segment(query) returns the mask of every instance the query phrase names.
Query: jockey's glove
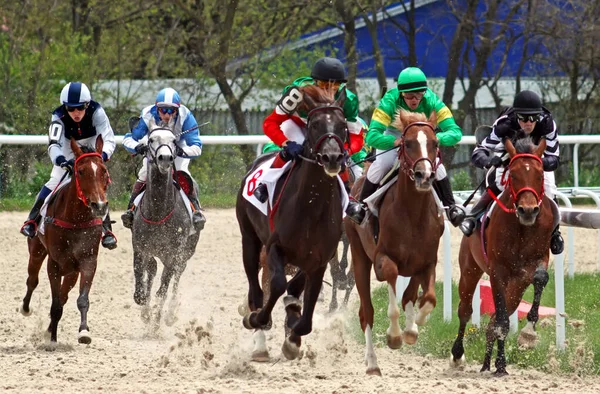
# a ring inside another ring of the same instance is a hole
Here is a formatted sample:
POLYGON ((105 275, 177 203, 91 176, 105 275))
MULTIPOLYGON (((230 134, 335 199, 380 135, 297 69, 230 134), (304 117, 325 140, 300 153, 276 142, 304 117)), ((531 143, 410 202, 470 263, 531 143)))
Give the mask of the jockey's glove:
POLYGON ((304 149, 303 146, 293 141, 288 140, 286 144, 283 148, 284 157, 283 158, 287 160, 295 159, 300 155, 302 154, 304 149))
MULTIPOLYGON (((66 159, 59 164, 59 165, 62 169, 66 171, 71 175, 73 174, 74 163, 74 159, 66 160, 66 159)), ((62 157, 61 155, 59 158, 62 157)), ((58 163, 58 158, 57 161, 58 163)))
POLYGON ((497 168, 501 166, 502 162, 502 161, 501 157, 497 156, 492 156, 489 160, 485 167, 486 168, 496 167, 497 168))
POLYGON ((148 149, 147 145, 142 143, 141 143, 137 145, 136 144, 135 151, 137 155, 139 155, 143 156, 147 153, 148 149))
POLYGON ((176 145, 176 147, 175 151, 177 157, 185 157, 187 156, 182 148, 178 145, 176 145))

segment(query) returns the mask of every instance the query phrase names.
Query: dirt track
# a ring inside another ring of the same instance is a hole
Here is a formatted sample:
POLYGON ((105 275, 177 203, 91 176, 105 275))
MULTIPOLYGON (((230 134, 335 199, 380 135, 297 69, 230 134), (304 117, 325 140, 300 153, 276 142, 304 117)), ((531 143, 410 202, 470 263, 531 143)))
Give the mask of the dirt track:
MULTIPOLYGON (((206 214, 208 222, 196 252, 182 278, 179 319, 172 328, 163 326, 157 331, 148 328, 140 318, 140 309, 133 301, 132 257, 129 231, 117 224, 115 228, 120 247, 113 251, 101 251, 97 273, 91 293, 89 319, 92 341, 90 345, 77 344, 78 313, 75 302, 77 291, 72 292, 59 327, 59 347, 49 352, 42 337, 49 321, 50 292, 46 275, 42 268, 39 286, 32 299, 33 315, 26 318, 16 311, 25 292, 27 259, 26 240, 17 233, 26 213, 0 213, 0 271, 2 275, 0 292, 0 390, 11 392, 163 392, 332 393, 430 393, 434 392, 465 393, 501 392, 505 393, 574 392, 600 392, 600 379, 546 374, 509 367, 510 376, 499 379, 478 372, 479 360, 461 371, 450 370, 447 361, 409 355, 405 349, 394 351, 384 348, 376 349, 383 377, 366 376, 363 360, 364 349, 345 328, 347 318, 342 314, 326 315, 328 299, 317 307, 314 330, 303 342, 304 356, 301 360, 287 361, 281 356, 280 347, 283 340, 282 308, 278 305, 274 319, 274 328, 266 335, 272 360, 268 363, 251 363, 252 334, 243 328, 237 308, 247 287, 241 260, 241 242, 233 210, 208 210, 206 214)), ((596 231, 576 231, 576 271, 594 271, 598 255, 596 231)), ((453 231, 453 251, 458 251, 458 233, 453 231)))

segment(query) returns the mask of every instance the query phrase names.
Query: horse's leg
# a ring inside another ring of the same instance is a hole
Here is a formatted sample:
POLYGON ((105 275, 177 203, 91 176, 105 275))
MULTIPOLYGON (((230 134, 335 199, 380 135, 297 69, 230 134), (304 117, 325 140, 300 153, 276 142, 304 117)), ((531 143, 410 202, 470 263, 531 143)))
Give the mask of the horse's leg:
MULTIPOLYGON (((486 350, 483 365, 481 371, 490 370, 492 350, 495 340, 503 341, 508 333, 510 324, 507 309, 505 297, 505 290, 507 286, 507 282, 505 278, 505 273, 497 270, 494 272, 490 272, 490 279, 495 308, 495 313, 489 323, 486 335, 486 350)), ((499 345, 496 361, 496 365, 497 369, 496 374, 506 374, 506 362, 504 352, 500 352, 500 347, 499 345)))
MULTIPOLYGON (((405 328, 402 333, 402 337, 398 341, 397 346, 400 347, 403 339, 407 344, 412 345, 416 343, 418 336, 418 327, 416 322, 417 318, 416 307, 415 307, 418 296, 418 293, 420 282, 419 280, 420 276, 414 276, 410 278, 409 283, 404 292, 402 298, 402 307, 405 313, 405 328)), ((397 317, 394 321, 390 321, 390 328, 388 328, 388 332, 392 329, 392 325, 398 321, 397 317)), ((388 346, 394 349, 394 348, 390 342, 392 339, 388 333, 388 346)), ((390 307, 388 307, 388 317, 390 312, 390 307)), ((388 303, 392 303, 391 297, 388 303)), ((390 290, 390 286, 388 286, 389 292, 390 290)), ((394 299, 395 297, 395 291, 394 293, 394 299)))
POLYGON ((60 293, 61 304, 64 306, 68 299, 68 295, 71 290, 76 284, 79 277, 79 271, 73 271, 63 277, 60 293))
POLYGON ((298 270, 292 279, 288 282, 287 289, 287 294, 284 298, 284 303, 286 314, 285 325, 284 325, 286 337, 290 335, 292 329, 297 323, 301 317, 302 305, 300 298, 306 286, 307 276, 302 270, 298 270))
MULTIPOLYGON (((396 264, 386 255, 381 254, 376 257, 376 261, 375 270, 377 278, 381 281, 386 281, 388 285, 388 306, 387 315, 389 319, 389 325, 386 333, 387 345, 392 349, 397 349, 401 347, 402 343, 402 331, 399 324, 400 311, 396 299, 396 284, 398 276, 398 269, 396 264)), ((414 286, 415 299, 416 301, 416 291, 418 288, 418 283, 414 285, 412 278, 405 294, 409 294, 410 286, 414 286)))
POLYGON ((349 298, 353 289, 355 285, 354 268, 354 264, 352 263, 348 272, 347 277, 348 281, 347 282, 347 286, 346 291, 343 302, 343 308, 346 308, 349 301, 349 298))
POLYGON ((87 314, 89 307, 89 294, 95 274, 97 261, 95 256, 90 258, 85 262, 80 262, 80 292, 77 301, 77 306, 80 312, 81 320, 78 337, 78 343, 87 344, 91 343, 91 337, 89 332, 89 328, 87 324, 87 314))
POLYGON ((167 326, 171 326, 175 323, 177 319, 176 312, 178 305, 179 300, 178 291, 179 282, 182 274, 187 266, 187 261, 183 261, 176 264, 174 269, 173 282, 170 301, 168 306, 167 313, 165 317, 165 323, 167 326))
POLYGON ((539 318, 539 309, 542 293, 549 279, 548 273, 544 265, 539 265, 536 270, 533 277, 534 297, 532 305, 527 317, 528 321, 526 325, 521 331, 518 340, 518 345, 528 348, 533 348, 537 344, 538 338, 536 331, 536 325, 539 318))
POLYGON ((370 278, 372 263, 364 250, 359 236, 352 223, 345 224, 346 233, 350 242, 354 275, 357 290, 360 298, 359 317, 361 325, 365 338, 365 362, 367 366, 366 374, 381 376, 381 372, 377 362, 377 358, 374 349, 372 330, 373 328, 374 312, 371 300, 370 285, 370 278))
POLYGON ((451 350, 451 355, 450 366, 455 367, 465 362, 464 351, 464 347, 463 343, 466 326, 472 315, 473 310, 472 305, 472 300, 475 290, 483 272, 477 264, 470 253, 465 260, 461 261, 461 274, 459 282, 459 303, 458 307, 459 327, 457 336, 451 350))
POLYGON ((50 339, 51 343, 57 343, 57 328, 63 312, 63 307, 60 298, 61 277, 58 263, 49 257, 47 265, 47 271, 50 283, 51 293, 51 299, 52 299, 50 315, 51 319, 50 324, 47 331, 50 333, 50 339))
MULTIPOLYGON (((271 318, 272 311, 277 301, 285 291, 287 286, 287 282, 284 268, 286 263, 280 245, 274 244, 269 249, 267 257, 267 263, 271 273, 270 288, 270 294, 263 308, 256 312, 252 312, 244 317, 243 322, 244 326, 248 329, 254 329, 258 328, 265 329, 270 329, 272 323, 271 318)), ((255 283, 258 284, 258 279, 255 283)))
POLYGON ((242 231, 242 253, 244 268, 247 278, 249 287, 248 294, 248 306, 251 311, 255 311, 263 306, 263 291, 259 282, 260 258, 261 250, 263 246, 260 240, 253 231, 254 230, 248 230, 242 231))
POLYGON ((345 285, 341 284, 345 279, 341 278, 343 274, 340 267, 340 262, 338 258, 338 254, 337 249, 334 256, 329 262, 330 270, 332 281, 332 296, 329 307, 329 313, 334 312, 338 308, 337 297, 337 292, 338 286, 341 290, 345 285))
POLYGON ((142 254, 138 251, 134 249, 133 258, 133 268, 135 281, 134 300, 136 304, 141 305, 145 305, 147 301, 148 294, 145 287, 146 283, 144 281, 144 274, 146 270, 142 254))
MULTIPOLYGON (((339 262, 340 271, 342 276, 343 276, 344 282, 346 282, 348 278, 345 274, 347 269, 348 269, 348 255, 350 244, 347 236, 344 230, 342 233, 341 240, 343 248, 342 251, 341 258, 339 262)), ((344 288, 347 288, 347 283, 346 285, 344 288)))
POLYGON ((158 300, 156 314, 155 319, 156 323, 159 323, 162 315, 162 311, 164 306, 167 294, 168 289, 172 278, 175 272, 175 261, 165 261, 163 265, 163 269, 161 277, 161 283, 159 288, 156 293, 156 296, 158 300))
MULTIPOLYGON (((319 295, 322 286, 324 274, 327 267, 327 263, 313 272, 307 279, 304 292, 304 307, 300 319, 293 325, 289 336, 286 338, 282 347, 282 351, 287 359, 292 360, 298 357, 301 344, 301 337, 309 334, 312 330, 312 320, 315 308, 319 295)), ((286 304, 286 311, 288 306, 286 304)))
POLYGON ((29 254, 30 254, 28 266, 28 277, 26 282, 27 288, 26 294, 21 305, 20 312, 25 316, 31 315, 30 303, 32 294, 39 282, 39 272, 44 260, 47 255, 47 251, 37 236, 31 239, 28 244, 29 248, 29 254))

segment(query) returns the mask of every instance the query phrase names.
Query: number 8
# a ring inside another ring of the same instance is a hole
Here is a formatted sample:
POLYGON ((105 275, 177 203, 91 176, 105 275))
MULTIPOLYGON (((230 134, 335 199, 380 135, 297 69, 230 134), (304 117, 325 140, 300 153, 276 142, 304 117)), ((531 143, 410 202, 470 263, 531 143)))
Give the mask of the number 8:
POLYGON ((296 108, 302 101, 303 97, 299 90, 295 88, 292 88, 283 99, 281 103, 283 109, 289 112, 294 112, 296 108))

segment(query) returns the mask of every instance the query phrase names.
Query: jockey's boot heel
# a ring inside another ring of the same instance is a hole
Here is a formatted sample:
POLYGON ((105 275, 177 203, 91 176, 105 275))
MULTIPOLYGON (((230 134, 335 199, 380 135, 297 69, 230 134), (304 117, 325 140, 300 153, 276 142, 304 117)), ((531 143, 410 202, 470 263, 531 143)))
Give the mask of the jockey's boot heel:
POLYGON ((361 224, 364 219, 366 214, 366 210, 360 202, 351 199, 349 202, 345 212, 347 216, 351 218, 356 224, 361 224))
POLYGON ((264 203, 267 201, 268 197, 268 192, 266 184, 260 183, 255 189, 253 192, 254 197, 259 201, 259 202, 264 203))
POLYGON ((464 235, 468 237, 471 236, 476 226, 476 219, 473 217, 466 217, 458 227, 464 235))
POLYGON ((196 210, 193 214, 193 225, 197 232, 203 230, 206 222, 206 218, 205 217, 200 210, 196 210))
POLYGON ((558 255, 564 252, 564 242, 558 225, 553 232, 551 237, 550 248, 553 255, 558 255))
POLYGON ((112 230, 112 223, 110 219, 110 215, 107 214, 102 224, 103 229, 103 233, 101 243, 103 247, 113 251, 117 246, 117 239, 112 230))
MULTIPOLYGON (((363 201, 370 196, 376 191, 378 187, 378 183, 373 183, 365 177, 362 187, 358 202, 356 202, 359 206, 360 209, 355 209, 355 211, 350 213, 347 212, 348 216, 356 223, 361 225, 364 220, 367 212, 367 207, 363 201)), ((350 209, 350 206, 347 208, 350 209)))

